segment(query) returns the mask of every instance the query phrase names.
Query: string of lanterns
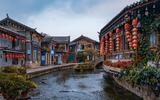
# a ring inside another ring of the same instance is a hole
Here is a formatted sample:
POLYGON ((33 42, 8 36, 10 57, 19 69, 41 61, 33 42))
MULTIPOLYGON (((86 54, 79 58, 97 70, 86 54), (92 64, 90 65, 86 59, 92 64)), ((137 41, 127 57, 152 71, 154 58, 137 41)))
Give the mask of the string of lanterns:
POLYGON ((119 28, 117 28, 116 31, 116 50, 119 51, 120 51, 120 32, 121 32, 119 28))
POLYGON ((100 46, 100 54, 101 56, 104 55, 104 37, 101 37, 100 46))
POLYGON ((12 59, 13 58, 21 58, 19 59, 24 58, 25 58, 25 54, 12 53, 5 53, 4 56, 6 58, 12 59))
MULTIPOLYGON (((0 36, 0 38, 4 39, 15 42, 17 41, 17 38, 13 36, 3 33, 1 33, 0 36)), ((25 43, 25 39, 21 39, 23 38, 19 39, 23 42, 21 43, 25 43)))
POLYGON ((125 34, 127 38, 127 40, 129 44, 129 48, 132 49, 132 42, 131 33, 129 32, 130 28, 130 26, 127 22, 124 26, 125 30, 125 34))
POLYGON ((113 50, 113 33, 111 31, 109 34, 110 38, 109 39, 109 50, 111 54, 113 50))
POLYGON ((132 40, 133 46, 132 44, 133 48, 133 49, 137 49, 138 45, 138 37, 137 26, 138 22, 137 19, 133 19, 132 21, 133 29, 132 28, 133 36, 132 38, 133 42, 132 40))
POLYGON ((108 38, 108 34, 106 34, 106 40, 105 47, 106 45, 105 51, 107 55, 108 53, 108 43, 109 45, 108 38))

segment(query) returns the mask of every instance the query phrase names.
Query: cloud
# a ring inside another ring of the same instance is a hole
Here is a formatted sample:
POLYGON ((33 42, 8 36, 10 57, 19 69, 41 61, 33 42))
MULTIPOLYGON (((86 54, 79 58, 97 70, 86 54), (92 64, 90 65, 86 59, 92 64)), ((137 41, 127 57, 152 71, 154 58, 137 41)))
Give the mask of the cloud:
POLYGON ((97 32, 110 20, 121 10, 127 5, 138 0, 111 0, 113 1, 107 0, 81 0, 78 1, 74 0, 66 0, 65 2, 62 0, 58 0, 52 4, 51 4, 46 7, 46 8, 39 12, 31 15, 27 18, 26 23, 31 26, 33 27, 37 27, 37 29, 39 32, 43 32, 54 36, 61 36, 65 35, 66 36, 70 35, 72 40, 76 38, 82 34, 86 36, 90 37, 93 39, 98 40, 98 36, 97 32), (75 5, 79 5, 80 6, 75 6, 75 5), (95 2, 98 1, 100 2, 95 2))

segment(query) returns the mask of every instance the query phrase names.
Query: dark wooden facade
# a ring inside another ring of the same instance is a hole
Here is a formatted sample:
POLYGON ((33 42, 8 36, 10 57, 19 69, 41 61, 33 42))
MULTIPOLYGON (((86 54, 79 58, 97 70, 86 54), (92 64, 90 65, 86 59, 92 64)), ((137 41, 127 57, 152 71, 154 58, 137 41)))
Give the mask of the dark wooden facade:
MULTIPOLYGON (((132 24, 132 20, 135 19, 139 20, 138 21, 137 30, 138 28, 138 35, 141 36, 140 34, 142 34, 141 31, 142 23, 144 18, 147 18, 160 19, 159 17, 160 15, 160 0, 142 0, 138 2, 137 2, 125 7, 122 11, 118 14, 107 24, 101 29, 99 36, 100 41, 103 40, 103 43, 101 43, 103 47, 103 52, 102 56, 104 56, 104 58, 113 59, 128 59, 134 54, 134 50, 129 49, 128 43, 125 35, 125 31, 124 27, 125 23, 129 23, 131 27, 132 28, 133 28, 132 24), (106 53, 106 44, 105 46, 106 40, 106 36, 110 37, 109 34, 111 31, 113 34, 113 51, 111 52, 106 53), (120 35, 120 41, 121 47, 120 45, 120 50, 117 51, 116 48, 116 29, 118 28, 121 30, 120 35), (105 39, 102 39, 103 38, 105 39)), ((151 33, 150 38, 150 46, 155 47, 159 46, 160 42, 159 41, 159 36, 160 30, 159 32, 155 32, 151 33)), ((132 30, 129 31, 132 33, 132 30)))
POLYGON ((26 38, 26 43, 25 47, 26 45, 25 51, 26 49, 25 53, 26 57, 26 64, 28 65, 32 65, 37 66, 35 65, 40 65, 41 46, 41 42, 43 38, 43 36, 36 31, 36 30, 25 25, 12 19, 7 15, 8 16, 4 19, 0 21, 0 25, 2 25, 4 27, 9 28, 9 29, 17 32, 24 35, 26 38))

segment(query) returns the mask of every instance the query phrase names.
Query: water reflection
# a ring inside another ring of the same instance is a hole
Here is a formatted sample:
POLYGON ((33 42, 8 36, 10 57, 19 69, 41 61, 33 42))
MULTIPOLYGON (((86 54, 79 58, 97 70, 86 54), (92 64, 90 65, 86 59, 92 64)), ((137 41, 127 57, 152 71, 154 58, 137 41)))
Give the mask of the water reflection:
POLYGON ((46 75, 33 79, 39 86, 38 87, 34 92, 33 90, 32 100, 139 100, 141 99, 131 93, 120 87, 114 82, 112 78, 107 77, 107 79, 106 81, 103 77, 104 72, 88 73, 82 74, 76 73, 75 74, 73 70, 67 70, 69 71, 58 72, 46 75))

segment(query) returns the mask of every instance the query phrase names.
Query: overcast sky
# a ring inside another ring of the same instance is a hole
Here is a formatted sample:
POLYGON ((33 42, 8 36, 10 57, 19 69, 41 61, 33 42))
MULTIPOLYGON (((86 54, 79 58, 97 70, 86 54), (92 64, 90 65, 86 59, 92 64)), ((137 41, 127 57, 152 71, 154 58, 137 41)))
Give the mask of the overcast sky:
POLYGON ((98 40, 98 36, 97 31, 98 33, 102 27, 106 24, 117 14, 126 6, 129 5, 134 2, 140 0, 0 0, 0 11, 1 9, 0 18, 2 19, 6 17, 6 13, 8 13, 10 17, 27 25, 33 28, 37 28, 37 31, 40 32, 46 33, 53 36, 66 36, 70 35, 72 40, 83 34, 84 35, 96 40, 98 40))

